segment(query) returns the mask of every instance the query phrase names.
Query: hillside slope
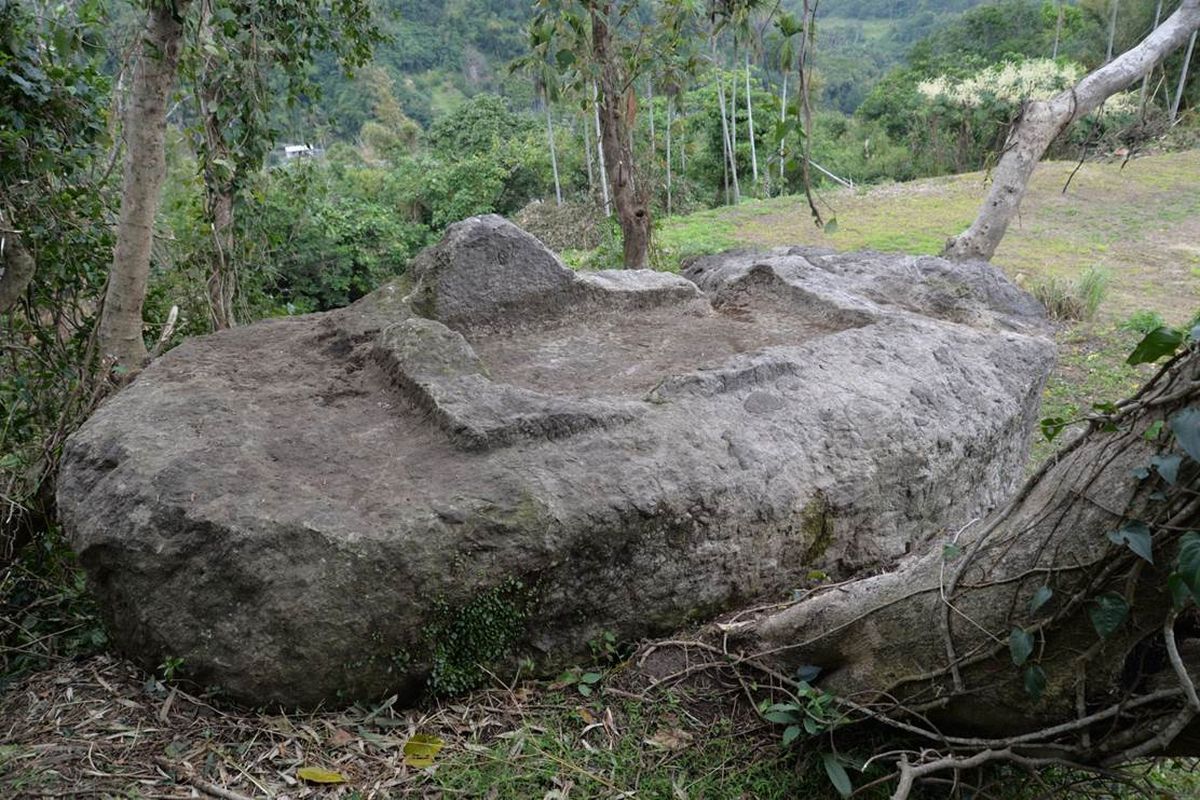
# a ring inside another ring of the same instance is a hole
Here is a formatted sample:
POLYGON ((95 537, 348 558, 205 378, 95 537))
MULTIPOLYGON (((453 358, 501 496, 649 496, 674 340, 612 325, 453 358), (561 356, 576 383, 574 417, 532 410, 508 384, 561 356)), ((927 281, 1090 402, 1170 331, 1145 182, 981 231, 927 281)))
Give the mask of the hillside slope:
MULTIPOLYGON (((1091 266, 1110 273, 1110 292, 1097 317, 1097 324, 1120 322, 1139 309, 1154 309, 1170 322, 1183 322, 1200 308, 1200 149, 1133 159, 1124 165, 1118 160, 1085 163, 1063 189, 1077 163, 1045 162, 1035 173, 1018 222, 1010 228, 994 260, 1016 281, 1026 286, 1050 277, 1072 279, 1091 266)), ((970 224, 986 192, 986 175, 980 172, 856 190, 823 192, 822 214, 838 221, 832 234, 815 228, 802 196, 755 201, 663 221, 658 240, 667 261, 736 246, 767 247, 798 244, 818 244, 845 250, 864 248, 936 255, 945 240, 970 224)))

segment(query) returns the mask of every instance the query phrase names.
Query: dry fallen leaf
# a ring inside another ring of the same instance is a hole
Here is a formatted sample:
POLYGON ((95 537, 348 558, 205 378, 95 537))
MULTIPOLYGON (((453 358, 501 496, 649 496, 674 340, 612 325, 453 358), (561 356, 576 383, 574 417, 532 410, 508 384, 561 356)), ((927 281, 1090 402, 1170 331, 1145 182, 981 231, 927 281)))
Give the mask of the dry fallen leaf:
POLYGON ((692 734, 677 728, 661 728, 654 735, 645 740, 645 744, 671 751, 681 750, 690 744, 693 738, 692 734))

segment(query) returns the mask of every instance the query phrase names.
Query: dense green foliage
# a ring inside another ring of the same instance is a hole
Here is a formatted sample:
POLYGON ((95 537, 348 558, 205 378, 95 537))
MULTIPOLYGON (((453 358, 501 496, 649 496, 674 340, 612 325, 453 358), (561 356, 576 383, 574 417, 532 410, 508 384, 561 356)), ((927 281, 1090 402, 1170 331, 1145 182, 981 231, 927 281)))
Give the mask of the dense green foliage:
POLYGON ((67 554, 53 534, 52 476, 63 439, 93 402, 86 385, 94 310, 105 281, 113 245, 108 222, 114 207, 108 148, 107 108, 112 80, 104 71, 103 5, 97 1, 45 9, 39 14, 20 0, 0 0, 0 245, 13 246, 7 237, 16 236, 37 262, 37 273, 17 305, 0 319, 0 680, 40 665, 56 653, 103 643, 67 554))

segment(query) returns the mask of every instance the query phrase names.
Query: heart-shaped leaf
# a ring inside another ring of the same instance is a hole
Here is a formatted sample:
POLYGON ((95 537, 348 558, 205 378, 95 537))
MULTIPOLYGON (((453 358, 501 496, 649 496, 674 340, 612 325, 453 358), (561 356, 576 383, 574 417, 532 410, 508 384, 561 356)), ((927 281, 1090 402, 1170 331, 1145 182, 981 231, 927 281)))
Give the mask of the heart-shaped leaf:
POLYGON ((1179 468, 1182 462, 1182 456, 1178 454, 1164 454, 1152 457, 1150 463, 1169 485, 1173 485, 1177 482, 1179 468))
POLYGON ((1053 596, 1053 591, 1048 585, 1043 585, 1036 591, 1030 601, 1029 609, 1031 614, 1035 613, 1049 601, 1053 596))
POLYGON ((1190 407, 1175 414, 1169 421, 1171 430, 1179 444, 1190 458, 1195 461, 1200 461, 1200 408, 1190 407))
POLYGON ((1140 521, 1133 520, 1125 523, 1116 531, 1109 532, 1107 536, 1114 544, 1127 546, 1134 553, 1153 565, 1152 542, 1150 529, 1146 524, 1140 521))
POLYGON ((815 680, 820 674, 822 670, 821 666, 811 665, 802 665, 797 668, 795 673, 798 680, 803 682, 810 683, 815 680))
POLYGON ((1106 638, 1114 633, 1121 627, 1128 615, 1129 607, 1122 596, 1114 592, 1110 592, 1095 598, 1095 604, 1089 611, 1089 616, 1094 628, 1101 638, 1106 638))
POLYGON ((1034 640, 1031 634, 1019 627, 1014 627, 1011 632, 1009 642, 1010 648, 1010 652, 1014 665, 1019 666, 1024 664, 1032 653, 1034 649, 1034 640))
POLYGON ((1142 363, 1152 363, 1165 356, 1173 354, 1183 342, 1184 338, 1183 332, 1169 327, 1159 327, 1149 333, 1141 340, 1127 359, 1127 363, 1134 365, 1142 363))
POLYGON ((1024 685, 1028 694, 1036 700, 1040 699, 1045 689, 1047 681, 1044 670, 1039 665, 1031 665, 1025 670, 1024 677, 1024 685))
POLYGON ((1047 417, 1040 420, 1040 428, 1045 439, 1049 442, 1053 441, 1067 426, 1067 421, 1059 417, 1047 417))
POLYGON ((1177 561, 1177 569, 1182 579, 1194 593, 1200 593, 1200 533, 1192 531, 1186 533, 1181 537, 1179 555, 1177 561))
POLYGON ((1178 573, 1172 573, 1168 578, 1167 585, 1172 598, 1175 609, 1183 609, 1186 605, 1189 599, 1196 599, 1195 595, 1188 586, 1182 575, 1178 573))

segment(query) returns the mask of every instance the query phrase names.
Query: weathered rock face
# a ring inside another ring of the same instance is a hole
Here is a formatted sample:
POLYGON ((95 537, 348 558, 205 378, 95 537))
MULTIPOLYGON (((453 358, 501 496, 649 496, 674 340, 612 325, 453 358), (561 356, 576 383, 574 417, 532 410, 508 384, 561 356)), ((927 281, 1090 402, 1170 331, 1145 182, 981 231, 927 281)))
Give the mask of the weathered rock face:
POLYGON ((69 442, 59 485, 60 514, 120 646, 148 665, 179 657, 192 677, 251 701, 297 704, 468 687, 511 656, 530 656, 547 668, 576 661, 605 630, 625 639, 654 635, 760 596, 784 592, 814 566, 837 573, 891 563, 913 546, 996 505, 1018 481, 1052 352, 1039 307, 986 264, 952 264, 934 259, 796 249, 701 258, 679 276, 642 272, 574 274, 535 240, 495 216, 462 221, 412 265, 409 276, 336 313, 270 321, 189 341, 156 362, 97 412, 69 442))

